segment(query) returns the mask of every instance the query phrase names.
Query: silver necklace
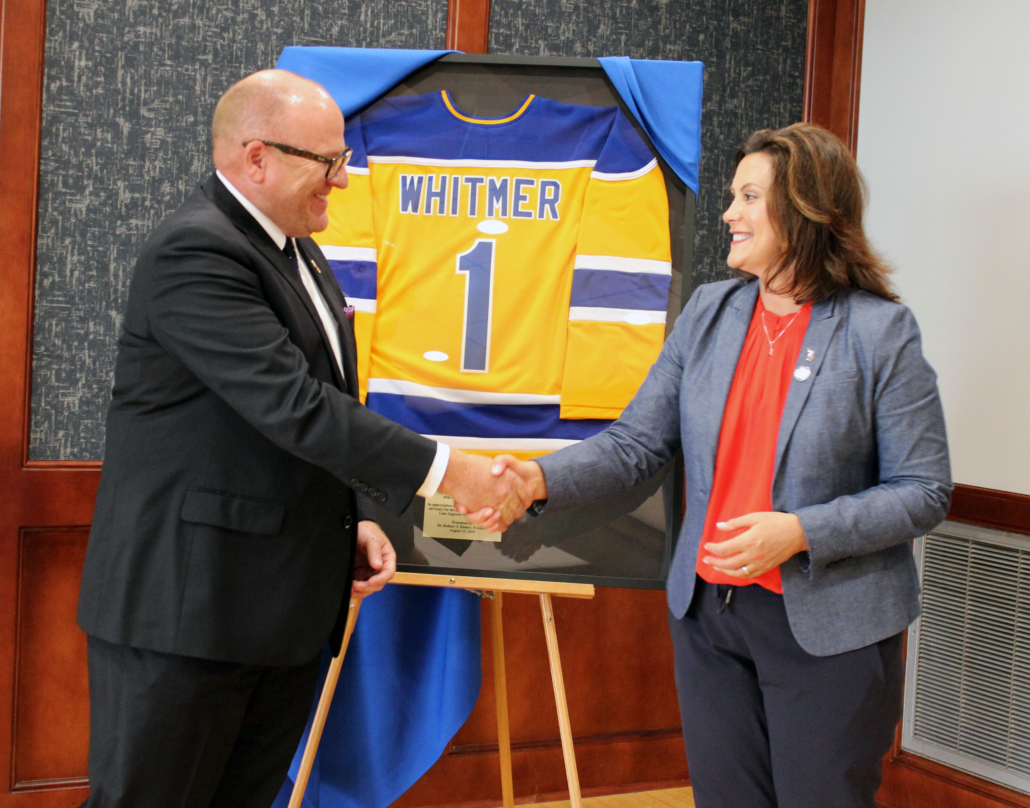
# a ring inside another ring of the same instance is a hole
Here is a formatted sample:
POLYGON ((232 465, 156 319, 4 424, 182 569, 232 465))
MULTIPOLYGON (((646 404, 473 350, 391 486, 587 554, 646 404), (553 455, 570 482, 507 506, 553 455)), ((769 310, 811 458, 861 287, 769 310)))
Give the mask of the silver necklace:
POLYGON ((775 338, 770 338, 765 318, 765 309, 763 307, 760 313, 764 332, 769 345, 769 356, 773 356, 773 347, 775 342, 781 338, 794 322, 802 309, 798 310, 787 324, 775 338))

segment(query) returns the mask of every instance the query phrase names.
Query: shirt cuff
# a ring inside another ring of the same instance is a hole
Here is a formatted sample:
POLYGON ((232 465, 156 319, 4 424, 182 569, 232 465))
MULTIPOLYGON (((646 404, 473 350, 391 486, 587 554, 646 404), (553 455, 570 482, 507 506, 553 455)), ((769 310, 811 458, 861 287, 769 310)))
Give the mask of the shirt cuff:
POLYGON ((436 456, 424 481, 416 494, 424 498, 429 498, 436 494, 448 466, 450 454, 450 448, 446 443, 438 442, 436 456))

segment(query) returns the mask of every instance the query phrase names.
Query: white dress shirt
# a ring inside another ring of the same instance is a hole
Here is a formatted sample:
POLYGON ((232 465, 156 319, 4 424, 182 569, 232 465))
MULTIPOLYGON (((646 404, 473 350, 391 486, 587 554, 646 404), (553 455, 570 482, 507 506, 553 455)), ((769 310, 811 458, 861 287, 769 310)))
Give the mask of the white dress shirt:
MULTIPOLYGON (((320 317, 342 377, 344 375, 339 331, 339 327, 318 287, 302 254, 294 241, 294 247, 298 260, 300 278, 320 317)), ((215 173, 226 188, 262 227, 281 251, 285 246, 287 237, 278 226, 239 191, 219 170, 215 173)), ((428 498, 436 493, 445 473, 449 461, 450 447, 443 443, 437 442, 436 456, 427 476, 416 494, 428 498)))

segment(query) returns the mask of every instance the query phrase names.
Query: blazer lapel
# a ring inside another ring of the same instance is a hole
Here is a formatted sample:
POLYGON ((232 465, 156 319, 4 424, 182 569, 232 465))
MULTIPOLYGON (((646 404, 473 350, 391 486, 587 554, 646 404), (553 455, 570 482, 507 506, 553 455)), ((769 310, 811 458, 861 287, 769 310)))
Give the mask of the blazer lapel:
POLYGON ((322 253, 312 239, 297 239, 296 242, 308 265, 315 270, 312 275, 338 325, 344 373, 345 388, 353 397, 358 397, 358 378, 356 358, 356 342, 353 330, 353 320, 346 315, 346 300, 322 253))
POLYGON ((778 437, 774 469, 774 481, 786 447, 810 393, 813 384, 827 353, 827 347, 841 320, 840 314, 836 311, 835 298, 831 298, 814 304, 800 353, 797 365, 798 369, 808 369, 808 373, 800 380, 796 375, 791 383, 781 420, 778 437), (810 355, 814 356, 810 361, 806 358, 810 355))
POLYGON ((700 467, 705 488, 710 489, 713 480, 719 440, 726 402, 754 312, 759 290, 759 282, 749 282, 731 297, 723 314, 718 317, 717 335, 713 342, 713 350, 710 359, 711 367, 703 397, 705 401, 705 417, 698 419, 699 429, 687 439, 693 443, 701 460, 700 467))

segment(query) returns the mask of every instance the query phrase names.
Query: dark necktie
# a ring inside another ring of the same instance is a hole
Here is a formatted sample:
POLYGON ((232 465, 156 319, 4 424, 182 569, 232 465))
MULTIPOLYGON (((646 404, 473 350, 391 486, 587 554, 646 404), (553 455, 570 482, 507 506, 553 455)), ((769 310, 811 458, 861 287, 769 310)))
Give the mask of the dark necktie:
POLYGON ((287 239, 282 251, 288 260, 291 266, 296 270, 298 269, 298 264, 297 255, 292 237, 287 239))

